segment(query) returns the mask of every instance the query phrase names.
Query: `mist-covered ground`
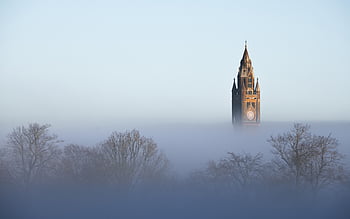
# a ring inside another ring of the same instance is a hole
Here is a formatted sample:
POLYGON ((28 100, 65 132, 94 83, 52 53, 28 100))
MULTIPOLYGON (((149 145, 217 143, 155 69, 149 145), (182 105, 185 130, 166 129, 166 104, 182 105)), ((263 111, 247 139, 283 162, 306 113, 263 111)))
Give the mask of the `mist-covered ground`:
POLYGON ((350 214, 348 207, 350 197, 346 194, 341 194, 334 198, 326 196, 315 199, 308 196, 297 196, 292 193, 262 193, 253 195, 248 191, 242 191, 241 193, 217 192, 200 191, 193 187, 180 188, 176 187, 165 191, 157 188, 149 188, 141 192, 127 195, 116 192, 110 187, 80 187, 63 187, 34 189, 30 191, 6 190, 0 189, 0 217, 8 219, 14 218, 19 219, 61 219, 80 218, 84 219, 101 218, 141 218, 198 219, 213 219, 246 218, 269 219, 276 218, 293 219, 297 218, 306 219, 326 219, 330 218, 339 219, 348 219, 350 214))

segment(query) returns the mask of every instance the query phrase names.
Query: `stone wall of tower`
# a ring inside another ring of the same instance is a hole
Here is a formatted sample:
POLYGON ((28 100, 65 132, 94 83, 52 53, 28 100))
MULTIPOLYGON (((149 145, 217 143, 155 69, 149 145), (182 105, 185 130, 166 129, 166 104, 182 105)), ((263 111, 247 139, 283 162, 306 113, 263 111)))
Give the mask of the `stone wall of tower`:
POLYGON ((242 109, 241 102, 241 95, 238 89, 233 89, 232 92, 232 123, 236 124, 240 124, 241 122, 241 107, 242 109))

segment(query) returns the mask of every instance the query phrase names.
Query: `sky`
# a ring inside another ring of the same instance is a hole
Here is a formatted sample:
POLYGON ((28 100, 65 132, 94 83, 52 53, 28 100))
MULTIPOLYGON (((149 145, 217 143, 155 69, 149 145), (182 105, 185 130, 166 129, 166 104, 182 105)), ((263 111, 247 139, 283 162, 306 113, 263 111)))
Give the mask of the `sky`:
POLYGON ((0 124, 25 124, 29 122, 66 123, 120 121, 169 122, 231 122, 231 92, 233 79, 237 74, 244 47, 244 41, 248 40, 248 51, 253 64, 255 75, 259 80, 261 91, 261 121, 278 121, 329 120, 350 121, 349 85, 350 79, 349 55, 350 47, 350 1, 269 1, 230 1, 226 0, 204 1, 143 1, 139 0, 117 1, 70 1, 0 0, 0 124))

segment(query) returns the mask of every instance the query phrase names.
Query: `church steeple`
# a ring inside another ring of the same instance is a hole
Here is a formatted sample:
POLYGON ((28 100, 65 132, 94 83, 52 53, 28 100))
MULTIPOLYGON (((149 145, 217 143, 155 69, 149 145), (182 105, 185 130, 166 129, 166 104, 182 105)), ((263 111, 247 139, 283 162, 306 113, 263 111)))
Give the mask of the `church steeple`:
POLYGON ((247 47, 247 41, 245 41, 243 56, 240 62, 237 78, 237 88, 234 80, 232 92, 232 122, 235 124, 260 124, 260 88, 258 80, 255 84, 254 71, 252 65, 251 59, 250 59, 247 47))

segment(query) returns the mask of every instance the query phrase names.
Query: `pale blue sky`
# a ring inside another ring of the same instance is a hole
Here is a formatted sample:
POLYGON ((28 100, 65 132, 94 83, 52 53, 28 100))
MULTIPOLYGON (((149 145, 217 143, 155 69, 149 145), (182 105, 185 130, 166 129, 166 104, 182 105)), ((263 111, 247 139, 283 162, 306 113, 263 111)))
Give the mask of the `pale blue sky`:
POLYGON ((53 1, 15 0, 9 1, 1 0, 0 8, 0 122, 21 124, 35 121, 48 123, 87 121, 160 121, 222 122, 231 120, 231 97, 232 80, 236 75, 244 47, 244 41, 248 39, 248 48, 255 72, 261 84, 261 111, 262 121, 325 120, 350 120, 349 84, 350 80, 350 4, 346 1, 226 1, 222 0, 208 1, 142 1, 138 0, 120 1, 82 1, 61 0, 53 1))

